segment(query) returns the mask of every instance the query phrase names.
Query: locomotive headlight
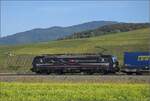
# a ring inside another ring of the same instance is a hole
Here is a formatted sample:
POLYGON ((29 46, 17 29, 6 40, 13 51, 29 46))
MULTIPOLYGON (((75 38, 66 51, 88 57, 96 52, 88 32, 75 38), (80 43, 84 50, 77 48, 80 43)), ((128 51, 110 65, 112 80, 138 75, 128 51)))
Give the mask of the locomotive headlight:
POLYGON ((36 66, 40 66, 40 64, 35 64, 36 66))

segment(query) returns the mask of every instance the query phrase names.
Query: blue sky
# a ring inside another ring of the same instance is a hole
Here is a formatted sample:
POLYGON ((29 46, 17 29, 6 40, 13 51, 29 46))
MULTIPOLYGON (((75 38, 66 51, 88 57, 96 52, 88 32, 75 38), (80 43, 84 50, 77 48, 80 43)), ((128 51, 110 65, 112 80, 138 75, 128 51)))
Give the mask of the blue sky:
POLYGON ((105 1, 81 1, 76 1, 26 1, 1 1, 1 36, 5 36, 28 30, 35 28, 47 28, 53 26, 67 26, 84 23, 84 22, 95 21, 105 20, 108 21, 131 22, 150 22, 149 16, 150 14, 149 7, 150 9, 150 1, 148 0, 122 0, 124 1, 119 0, 115 1, 111 0, 105 1))

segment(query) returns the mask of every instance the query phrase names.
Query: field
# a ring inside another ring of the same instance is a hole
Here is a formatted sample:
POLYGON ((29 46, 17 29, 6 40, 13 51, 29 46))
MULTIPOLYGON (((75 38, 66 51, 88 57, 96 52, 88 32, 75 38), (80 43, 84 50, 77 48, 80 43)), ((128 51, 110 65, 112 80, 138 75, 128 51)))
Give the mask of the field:
POLYGON ((32 60, 35 55, 48 54, 67 53, 86 53, 101 52, 104 50, 100 48, 97 47, 102 47, 108 50, 108 51, 103 52, 106 54, 112 54, 117 56, 121 65, 123 64, 123 53, 129 51, 149 51, 150 29, 150 28, 144 28, 146 29, 141 29, 127 32, 115 33, 110 35, 106 35, 98 37, 87 38, 81 39, 77 39, 63 40, 46 42, 33 44, 26 45, 8 46, 0 46, 0 66, 1 72, 22 72, 20 71, 26 72, 30 72, 31 64, 32 60))
POLYGON ((1 101, 148 101, 150 100, 150 96, 149 92, 150 90, 150 86, 147 84, 117 84, 109 83, 111 84, 89 83, 67 83, 69 84, 65 83, 6 83, 2 82, 0 83, 1 87, 0 94, 1 101))

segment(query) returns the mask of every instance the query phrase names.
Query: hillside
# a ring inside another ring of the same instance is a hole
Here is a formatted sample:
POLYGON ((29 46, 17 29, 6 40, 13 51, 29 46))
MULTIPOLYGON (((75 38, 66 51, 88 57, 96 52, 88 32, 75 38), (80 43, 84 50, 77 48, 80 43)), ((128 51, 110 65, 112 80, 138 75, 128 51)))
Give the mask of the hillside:
POLYGON ((46 42, 52 40, 56 40, 56 39, 64 37, 72 34, 76 32, 80 32, 82 31, 94 29, 105 25, 108 25, 117 23, 118 22, 108 21, 94 21, 85 23, 82 24, 76 25, 65 27, 56 26, 48 28, 38 28, 23 32, 18 33, 8 36, 0 38, 0 45, 8 45, 25 44, 41 42, 46 42))
POLYGON ((150 27, 150 23, 119 23, 115 24, 107 25, 91 30, 84 31, 82 32, 78 32, 71 35, 67 36, 61 39, 71 39, 82 38, 86 38, 98 36, 109 34, 112 34, 121 32, 125 32, 134 30, 144 28, 150 27))
POLYGON ((145 29, 141 29, 127 32, 123 32, 115 34, 105 35, 97 37, 88 38, 78 39, 63 40, 57 41, 53 41, 37 44, 24 45, 10 46, 1 46, 0 49, 0 64, 1 70, 17 70, 20 71, 20 66, 21 68, 21 70, 28 70, 29 72, 29 68, 30 68, 33 56, 41 54, 47 54, 66 53, 88 53, 99 52, 103 51, 99 48, 96 47, 102 47, 108 50, 109 51, 103 52, 106 54, 112 54, 117 56, 121 64, 123 63, 123 53, 127 51, 149 51, 150 42, 149 44, 150 36, 150 28, 143 28, 145 29), (26 68, 25 66, 22 66, 26 64, 26 68), (4 60, 7 59, 7 61, 4 60), (8 65, 9 63, 9 67, 8 65))

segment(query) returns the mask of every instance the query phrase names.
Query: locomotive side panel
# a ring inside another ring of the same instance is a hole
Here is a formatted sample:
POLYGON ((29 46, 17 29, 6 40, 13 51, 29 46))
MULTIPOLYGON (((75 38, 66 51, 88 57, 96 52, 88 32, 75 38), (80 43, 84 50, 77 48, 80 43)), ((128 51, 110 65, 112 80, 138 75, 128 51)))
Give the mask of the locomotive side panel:
POLYGON ((34 61, 33 62, 33 66, 32 71, 35 72, 40 73, 44 72, 49 74, 50 73, 64 73, 85 72, 90 74, 94 73, 105 72, 115 72, 116 70, 117 65, 113 65, 115 64, 112 59, 112 56, 100 56, 102 57, 96 56, 74 56, 76 57, 70 56, 57 56, 53 57, 47 56, 49 57, 35 57, 34 61))

